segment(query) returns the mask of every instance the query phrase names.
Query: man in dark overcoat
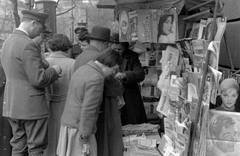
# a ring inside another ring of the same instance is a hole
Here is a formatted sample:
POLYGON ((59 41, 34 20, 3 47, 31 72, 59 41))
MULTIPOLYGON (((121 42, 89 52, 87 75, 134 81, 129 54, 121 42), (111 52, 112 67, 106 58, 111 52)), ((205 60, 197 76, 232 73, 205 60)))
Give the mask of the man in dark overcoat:
POLYGON ((13 136, 10 142, 12 147, 12 156, 20 156, 33 155, 42 156, 44 150, 47 146, 47 121, 49 114, 46 101, 44 88, 57 80, 61 71, 60 66, 54 66, 44 70, 42 63, 41 50, 39 45, 35 42, 32 39, 38 36, 46 28, 45 21, 48 17, 48 14, 38 12, 31 10, 22 10, 23 17, 19 26, 6 40, 3 44, 1 58, 1 60, 6 77, 6 84, 4 93, 3 116, 7 118, 12 128, 13 136))

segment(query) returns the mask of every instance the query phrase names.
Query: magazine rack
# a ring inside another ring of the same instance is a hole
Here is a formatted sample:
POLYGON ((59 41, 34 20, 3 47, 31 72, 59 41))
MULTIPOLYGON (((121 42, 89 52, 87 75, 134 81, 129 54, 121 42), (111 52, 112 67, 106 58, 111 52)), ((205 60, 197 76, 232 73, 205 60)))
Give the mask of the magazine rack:
MULTIPOLYGON (((191 11, 197 10, 198 9, 203 6, 214 2, 214 12, 210 11, 212 10, 210 9, 185 17, 183 20, 187 22, 191 22, 198 21, 203 18, 213 17, 213 25, 211 29, 212 32, 213 32, 216 26, 216 18, 224 15, 221 13, 219 13, 219 8, 223 7, 222 6, 221 2, 218 0, 210 0, 206 2, 189 9, 188 11, 187 9, 187 14, 191 11)), ((195 117, 195 121, 192 124, 192 131, 191 138, 189 143, 189 147, 188 156, 193 156, 194 136, 196 136, 198 120, 200 115, 200 110, 202 103, 202 98, 203 96, 206 79, 206 77, 208 69, 208 65, 210 56, 210 53, 207 49, 206 54, 206 58, 205 63, 203 67, 203 75, 199 92, 199 98, 195 117)), ((210 40, 209 40, 210 42, 214 40, 214 34, 215 33, 211 33, 210 40)))

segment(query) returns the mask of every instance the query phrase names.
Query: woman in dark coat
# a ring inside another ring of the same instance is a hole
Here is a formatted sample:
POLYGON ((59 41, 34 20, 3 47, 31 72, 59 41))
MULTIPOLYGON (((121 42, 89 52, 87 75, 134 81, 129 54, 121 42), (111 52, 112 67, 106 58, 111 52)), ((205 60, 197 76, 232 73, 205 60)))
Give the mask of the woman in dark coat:
POLYGON ((105 78, 104 86, 103 99, 103 100, 100 107, 100 112, 98 117, 97 126, 97 130, 96 135, 97 145, 98 155, 101 156, 123 156, 124 146, 123 147, 122 132, 122 128, 121 119, 118 106, 117 97, 118 96, 122 96, 123 94, 123 87, 121 83, 112 76, 105 78))
POLYGON ((123 58, 123 62, 121 66, 120 67, 121 72, 118 72, 115 77, 121 81, 124 87, 124 92, 123 96, 125 103, 121 110, 121 115, 122 125, 131 124, 137 124, 146 123, 147 119, 145 110, 140 91, 138 84, 139 82, 143 81, 145 77, 145 73, 144 70, 141 65, 138 54, 128 49, 129 44, 125 42, 121 43, 119 41, 119 35, 117 34, 113 34, 112 37, 112 49, 119 52, 122 56, 123 58))

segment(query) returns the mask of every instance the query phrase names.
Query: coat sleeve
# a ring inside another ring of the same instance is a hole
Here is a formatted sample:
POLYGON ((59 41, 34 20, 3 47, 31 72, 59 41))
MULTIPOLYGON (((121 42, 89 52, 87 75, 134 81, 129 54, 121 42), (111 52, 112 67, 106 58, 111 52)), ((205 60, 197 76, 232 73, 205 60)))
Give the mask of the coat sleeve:
POLYGON ((38 45, 33 42, 29 42, 31 43, 27 44, 21 56, 23 67, 26 74, 28 78, 31 85, 37 88, 43 88, 51 84, 56 80, 58 79, 58 75, 56 71, 51 67, 45 70, 42 64, 41 52, 40 54, 39 49, 37 46, 38 45))
POLYGON ((123 82, 124 83, 137 83, 143 81, 145 77, 145 73, 140 62, 137 54, 133 55, 131 59, 133 59, 129 62, 131 62, 132 70, 130 71, 124 71, 124 73, 125 73, 127 77, 123 82))
POLYGON ((89 138, 92 133, 95 126, 99 107, 102 100, 103 89, 104 85, 104 80, 101 78, 99 77, 95 79, 90 81, 86 84, 84 100, 83 101, 80 118, 79 131, 79 140, 83 143, 87 143, 89 142, 89 138))
POLYGON ((119 80, 115 79, 114 76, 110 75, 112 76, 107 77, 104 82, 104 95, 112 97, 121 96, 123 95, 124 88, 122 84, 119 80))

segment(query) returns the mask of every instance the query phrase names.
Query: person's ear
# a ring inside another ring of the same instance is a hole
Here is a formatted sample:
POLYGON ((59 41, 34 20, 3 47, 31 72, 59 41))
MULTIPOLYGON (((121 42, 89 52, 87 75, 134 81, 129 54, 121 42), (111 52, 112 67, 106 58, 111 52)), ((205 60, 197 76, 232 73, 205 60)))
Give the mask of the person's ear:
POLYGON ((109 42, 105 41, 104 43, 103 41, 103 45, 102 50, 107 49, 109 46, 109 42))

